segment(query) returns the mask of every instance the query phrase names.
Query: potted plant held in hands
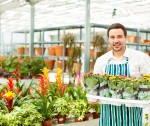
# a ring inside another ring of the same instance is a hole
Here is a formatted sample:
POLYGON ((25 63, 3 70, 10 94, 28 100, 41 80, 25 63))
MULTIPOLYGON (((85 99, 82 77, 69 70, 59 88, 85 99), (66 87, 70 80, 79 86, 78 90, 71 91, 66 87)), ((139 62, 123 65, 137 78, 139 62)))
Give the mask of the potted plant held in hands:
POLYGON ((134 99, 132 100, 137 99, 137 95, 139 90, 139 84, 137 80, 138 79, 130 78, 125 78, 124 90, 123 94, 123 98, 126 99, 134 99))
POLYGON ((139 90, 138 95, 138 99, 143 100, 149 100, 150 98, 150 74, 146 74, 144 75, 139 78, 138 77, 139 90))

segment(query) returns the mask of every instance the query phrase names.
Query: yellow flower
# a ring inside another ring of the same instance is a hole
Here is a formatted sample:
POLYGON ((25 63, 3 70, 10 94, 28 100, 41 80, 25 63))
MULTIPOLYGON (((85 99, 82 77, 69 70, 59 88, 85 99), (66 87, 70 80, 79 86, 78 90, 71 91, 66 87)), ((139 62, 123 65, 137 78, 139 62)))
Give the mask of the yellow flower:
POLYGON ((61 68, 57 68, 56 73, 56 78, 62 78, 63 74, 62 76, 62 69, 61 68))
POLYGON ((146 77, 150 78, 150 74, 146 74, 142 76, 146 77))
POLYGON ((14 93, 11 91, 10 91, 6 93, 5 94, 4 96, 9 99, 13 99, 15 97, 15 93, 14 93))
POLYGON ((147 81, 150 82, 150 78, 147 78, 147 81))
POLYGON ((56 72, 58 73, 56 74, 61 74, 62 73, 62 69, 61 68, 57 68, 56 72))
POLYGON ((48 70, 45 66, 42 70, 44 78, 47 79, 49 78, 48 71, 49 73, 49 68, 48 70))
POLYGON ((110 76, 109 79, 111 80, 116 79, 116 76, 110 76))
POLYGON ((57 68, 56 73, 57 71, 56 76, 56 81, 59 85, 60 89, 62 86, 62 69, 61 68, 57 68))

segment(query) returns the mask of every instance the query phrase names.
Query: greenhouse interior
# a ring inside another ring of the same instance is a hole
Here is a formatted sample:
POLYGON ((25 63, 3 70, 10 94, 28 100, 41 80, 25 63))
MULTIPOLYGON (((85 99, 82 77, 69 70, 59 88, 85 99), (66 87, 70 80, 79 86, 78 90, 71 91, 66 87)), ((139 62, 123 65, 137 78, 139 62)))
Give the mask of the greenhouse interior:
POLYGON ((150 126, 150 8, 150 0, 0 0, 0 126, 150 126), (112 24, 117 24, 117 26, 112 24))

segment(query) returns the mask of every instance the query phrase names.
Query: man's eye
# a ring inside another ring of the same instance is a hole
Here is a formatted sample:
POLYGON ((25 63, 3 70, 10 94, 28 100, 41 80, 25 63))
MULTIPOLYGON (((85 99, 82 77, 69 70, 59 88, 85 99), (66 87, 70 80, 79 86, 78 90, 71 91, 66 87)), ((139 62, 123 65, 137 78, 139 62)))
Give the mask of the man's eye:
POLYGON ((110 36, 111 39, 114 39, 114 36, 110 36))
POLYGON ((122 38, 124 36, 120 35, 119 34, 118 38, 122 38))

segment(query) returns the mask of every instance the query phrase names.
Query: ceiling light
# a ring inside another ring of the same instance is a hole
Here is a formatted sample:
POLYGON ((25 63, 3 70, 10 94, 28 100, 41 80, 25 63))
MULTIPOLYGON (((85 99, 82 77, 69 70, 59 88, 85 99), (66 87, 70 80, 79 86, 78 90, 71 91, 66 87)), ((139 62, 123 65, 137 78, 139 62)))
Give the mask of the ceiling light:
POLYGON ((118 9, 114 8, 112 13, 112 17, 116 16, 116 12, 117 10, 118 9))

